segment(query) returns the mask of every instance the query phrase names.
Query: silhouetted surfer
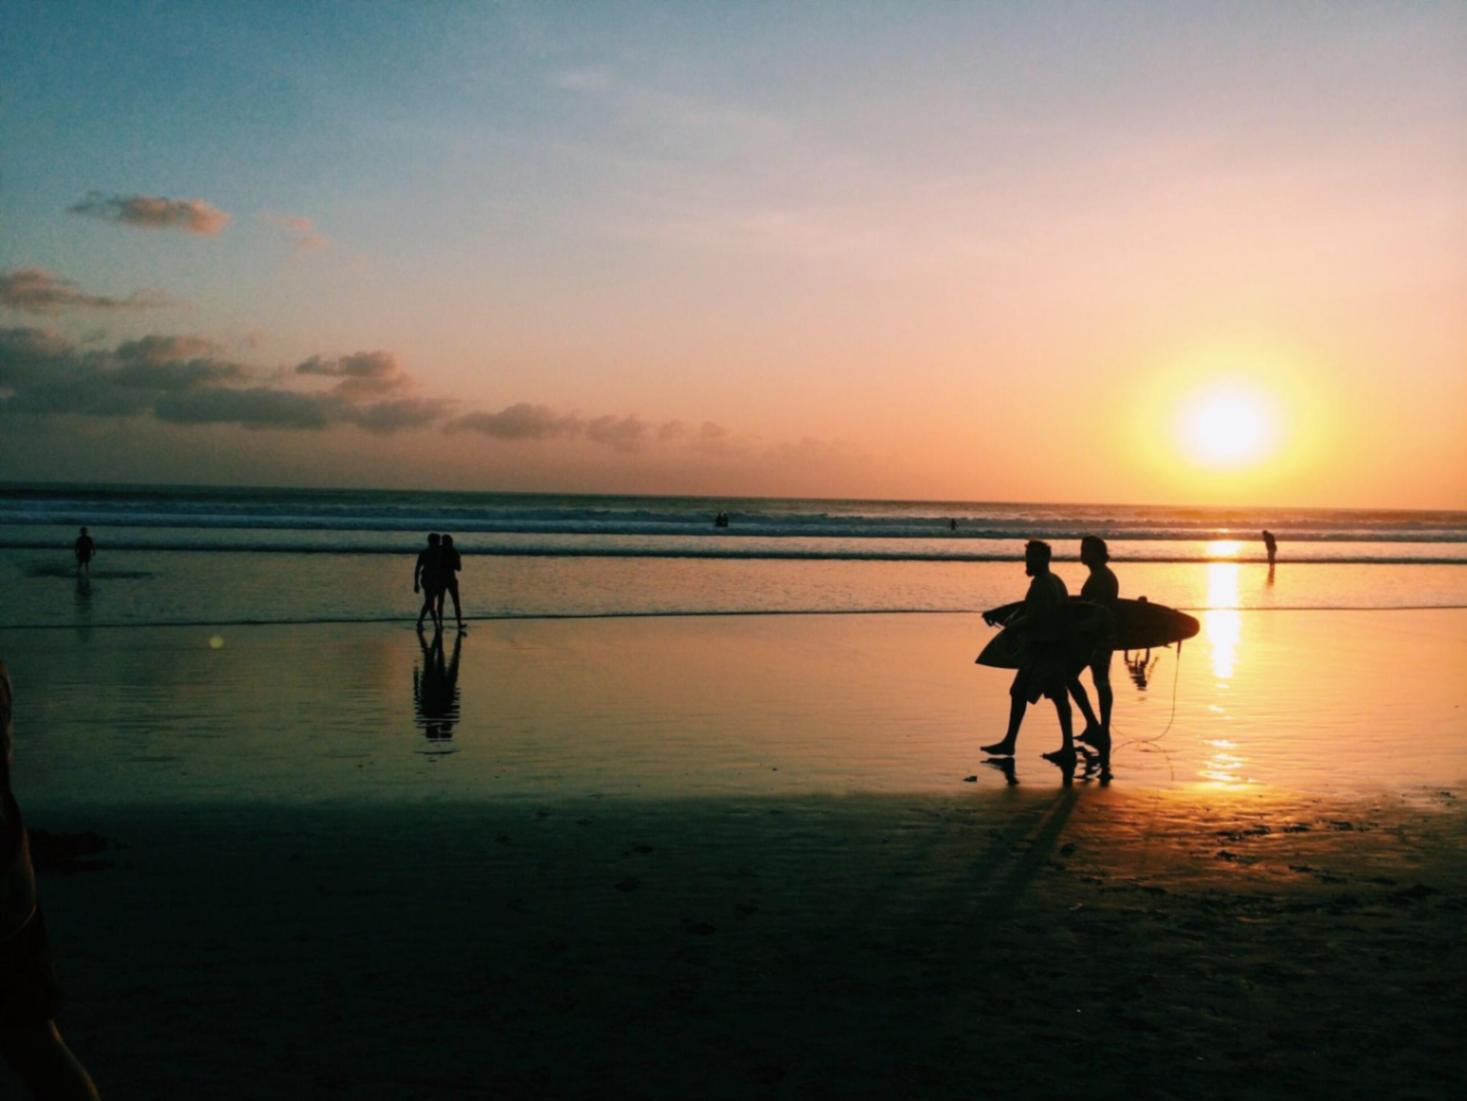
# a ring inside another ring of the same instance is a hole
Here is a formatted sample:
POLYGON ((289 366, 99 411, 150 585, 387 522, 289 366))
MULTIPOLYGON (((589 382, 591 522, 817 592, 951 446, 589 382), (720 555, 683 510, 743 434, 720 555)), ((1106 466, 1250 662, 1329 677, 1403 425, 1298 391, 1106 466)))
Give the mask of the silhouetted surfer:
POLYGON ((74 543, 74 554, 76 559, 78 574, 90 574, 90 564, 95 554, 96 548, 95 543, 90 536, 86 527, 81 527, 79 536, 74 543))
POLYGON ((443 558, 440 546, 440 537, 438 533, 430 533, 427 537, 427 546, 417 557, 414 569, 414 593, 422 592, 424 599, 417 620, 417 627, 421 630, 425 616, 432 615, 436 630, 441 630, 441 598, 443 587, 443 558))
POLYGON ((12 692, 5 666, 0 662, 0 1051, 34 1097, 72 1101, 94 1101, 99 1096, 90 1076, 65 1043, 53 1022, 61 1001, 48 957, 45 925, 40 911, 27 833, 11 787, 10 763, 12 744, 12 692))
POLYGON ((465 631, 461 610, 459 589, 457 573, 462 569, 461 556, 455 547, 451 534, 443 533, 440 542, 441 566, 440 577, 443 587, 439 594, 436 610, 436 620, 441 625, 444 615, 444 594, 451 596, 455 612, 457 628, 460 633, 465 631))
POLYGON ((1003 756, 1012 755, 1028 704, 1037 702, 1041 695, 1049 697, 1054 703, 1059 719, 1063 740, 1061 748, 1044 756, 1061 764, 1074 758, 1072 716, 1068 698, 1071 658, 1065 616, 1069 593, 1062 580, 1050 571, 1052 551, 1048 543, 1030 540, 1025 547, 1025 571, 1032 579, 1022 609, 1004 627, 1021 632, 1025 643, 1025 658, 1010 688, 1011 704, 1008 728, 1003 741, 980 748, 986 753, 1003 756))
POLYGON ((1268 563, 1271 569, 1276 565, 1277 540, 1274 535, 1268 530, 1263 530, 1261 536, 1265 546, 1268 563))
POLYGON ((1111 742, 1111 719, 1113 703, 1113 693, 1110 681, 1110 669, 1115 640, 1115 613, 1119 592, 1118 580, 1108 565, 1108 548, 1104 540, 1089 534, 1081 540, 1080 559, 1091 571, 1081 590, 1081 598, 1106 610, 1105 624, 1098 635, 1095 648, 1089 655, 1088 663, 1100 708, 1099 719, 1091 707, 1090 702, 1077 670, 1070 683, 1069 690, 1087 723, 1086 729, 1080 734, 1080 740, 1094 747, 1100 753, 1100 766, 1103 772, 1108 771, 1111 742))

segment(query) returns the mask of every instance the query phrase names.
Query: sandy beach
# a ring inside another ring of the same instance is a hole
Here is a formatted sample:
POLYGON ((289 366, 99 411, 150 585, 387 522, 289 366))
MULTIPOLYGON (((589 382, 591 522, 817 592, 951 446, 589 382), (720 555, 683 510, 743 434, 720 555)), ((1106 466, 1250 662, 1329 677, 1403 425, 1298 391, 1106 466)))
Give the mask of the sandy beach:
POLYGON ((1175 668, 1168 650, 1146 689, 1118 676, 1117 727, 1139 740, 1117 754, 1115 782, 1065 778, 1038 755, 1054 738, 1052 712, 1031 715, 1010 783, 975 751, 1004 713, 1006 679, 970 665, 974 624, 952 616, 822 616, 479 622, 461 645, 450 699, 425 723, 423 677, 434 657, 407 628, 378 625, 234 628, 217 650, 208 631, 177 629, 7 633, 18 698, 19 784, 38 843, 44 901, 67 1003, 60 1024, 109 1097, 1086 1097, 1461 1096, 1467 1078, 1457 1039, 1464 1012, 1462 921, 1467 892, 1461 704, 1462 611, 1254 614, 1212 623, 1175 668), (1305 686, 1281 654, 1314 652, 1319 673, 1305 686))
POLYGON ((109 818, 105 850, 48 866, 42 882, 69 1005, 62 1024, 110 1095, 121 1097, 931 1097, 1460 1096, 1467 1079, 1459 1041, 1466 1001, 1460 933, 1467 900, 1467 819, 1456 796, 1335 801, 1229 797, 1208 802, 1110 788, 1006 792, 994 799, 923 796, 709 799, 639 803, 590 799, 531 807, 177 809, 109 818))

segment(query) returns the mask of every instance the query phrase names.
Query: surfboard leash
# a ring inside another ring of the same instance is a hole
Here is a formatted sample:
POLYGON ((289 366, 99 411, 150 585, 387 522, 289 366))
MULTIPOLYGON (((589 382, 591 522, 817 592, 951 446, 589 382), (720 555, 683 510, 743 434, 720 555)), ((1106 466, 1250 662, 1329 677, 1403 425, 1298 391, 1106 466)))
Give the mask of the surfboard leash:
MULTIPOLYGON (((1177 706, 1177 690, 1179 681, 1180 661, 1184 639, 1177 641, 1177 660, 1175 664, 1171 706, 1168 722, 1162 731, 1157 735, 1146 738, 1133 738, 1112 749, 1113 753, 1132 745, 1153 745, 1163 739, 1170 730, 1174 724, 1177 706)), ((1175 772, 1168 755, 1168 766, 1172 781, 1175 781, 1175 772)))

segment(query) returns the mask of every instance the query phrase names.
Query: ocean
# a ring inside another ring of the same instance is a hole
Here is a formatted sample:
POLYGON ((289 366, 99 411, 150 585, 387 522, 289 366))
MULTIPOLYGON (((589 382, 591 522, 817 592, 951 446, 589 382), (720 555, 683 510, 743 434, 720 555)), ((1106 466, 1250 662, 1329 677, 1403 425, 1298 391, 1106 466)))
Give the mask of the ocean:
POLYGON ((1093 533, 1106 537, 1124 592, 1186 609, 1391 608, 1467 606, 1467 513, 1376 510, 1257 509, 1029 503, 925 502, 135 486, 34 487, 0 485, 0 628, 82 625, 379 621, 412 616, 411 569, 426 531, 451 531, 466 562, 462 581, 467 614, 477 617, 608 616, 651 614, 974 611, 1012 598, 1023 589, 1022 546, 1031 537, 1052 542, 1061 574, 1077 589, 1084 571, 1076 564, 1080 536, 1093 533), (74 577, 70 546, 79 526, 89 526, 100 550, 88 585, 74 589, 56 584, 74 577), (1259 534, 1266 527, 1280 540, 1279 568, 1269 577, 1259 534), (719 511, 730 516, 726 529, 712 523, 719 511))
MULTIPOLYGON (((44 806, 247 800, 519 799, 948 790, 976 771, 978 789, 1001 790, 1006 778, 982 767, 978 746, 998 739, 1008 710, 1008 675, 972 664, 991 632, 976 612, 1023 596, 1023 542, 1046 537, 1072 592, 1084 582, 1077 541, 1090 532, 1108 539, 1122 592, 1193 612, 1203 628, 1184 648, 1115 657, 1117 776, 1133 785, 1249 791, 1262 784, 1308 792, 1456 786, 1467 776, 1461 712, 1467 606, 1467 513, 946 502, 831 501, 316 490, 9 486, 0 491, 0 652, 14 673, 27 732, 28 792, 44 806), (413 564, 426 532, 447 530, 463 553, 462 591, 469 635, 437 643, 414 632, 413 564), (77 578, 70 545, 84 525, 99 547, 90 577, 77 578), (1265 527, 1278 536, 1278 565, 1270 571, 1259 536, 1265 527)), ((1025 782, 1057 780, 1038 753, 1056 742, 1054 711, 1043 705, 1029 717, 1020 755, 1025 782)))

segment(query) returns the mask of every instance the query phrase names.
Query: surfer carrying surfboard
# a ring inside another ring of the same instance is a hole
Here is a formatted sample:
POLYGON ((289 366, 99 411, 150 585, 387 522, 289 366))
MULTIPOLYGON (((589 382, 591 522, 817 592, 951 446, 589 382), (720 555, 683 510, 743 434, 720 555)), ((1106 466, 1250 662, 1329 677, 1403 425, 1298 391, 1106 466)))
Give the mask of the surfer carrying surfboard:
POLYGON ((1007 731, 1002 741, 982 747, 983 752, 996 756, 1011 756, 1015 751, 1019 730, 1029 704, 1037 702, 1041 695, 1049 697, 1054 703, 1059 719, 1063 740, 1061 748, 1043 756, 1060 763, 1074 758, 1072 716, 1068 695, 1073 663, 1065 612, 1069 598, 1064 581, 1050 571, 1052 549, 1046 542, 1031 540, 1025 546, 1025 573, 1032 578, 1022 609, 1003 626, 1022 634, 1025 647, 1024 658, 1010 688, 1011 704, 1007 731))
POLYGON ((1096 633, 1096 644, 1087 661, 1101 711, 1097 719, 1079 675, 1084 666, 1076 670, 1068 690, 1088 724, 1078 739, 1100 751, 1102 770, 1108 771, 1111 742, 1111 722, 1113 695, 1110 680, 1111 661, 1116 642, 1115 613, 1119 596, 1118 580, 1108 565, 1108 548, 1103 538, 1089 534, 1081 540, 1080 559, 1091 571, 1081 590, 1080 599, 1104 609, 1103 625, 1096 633))

